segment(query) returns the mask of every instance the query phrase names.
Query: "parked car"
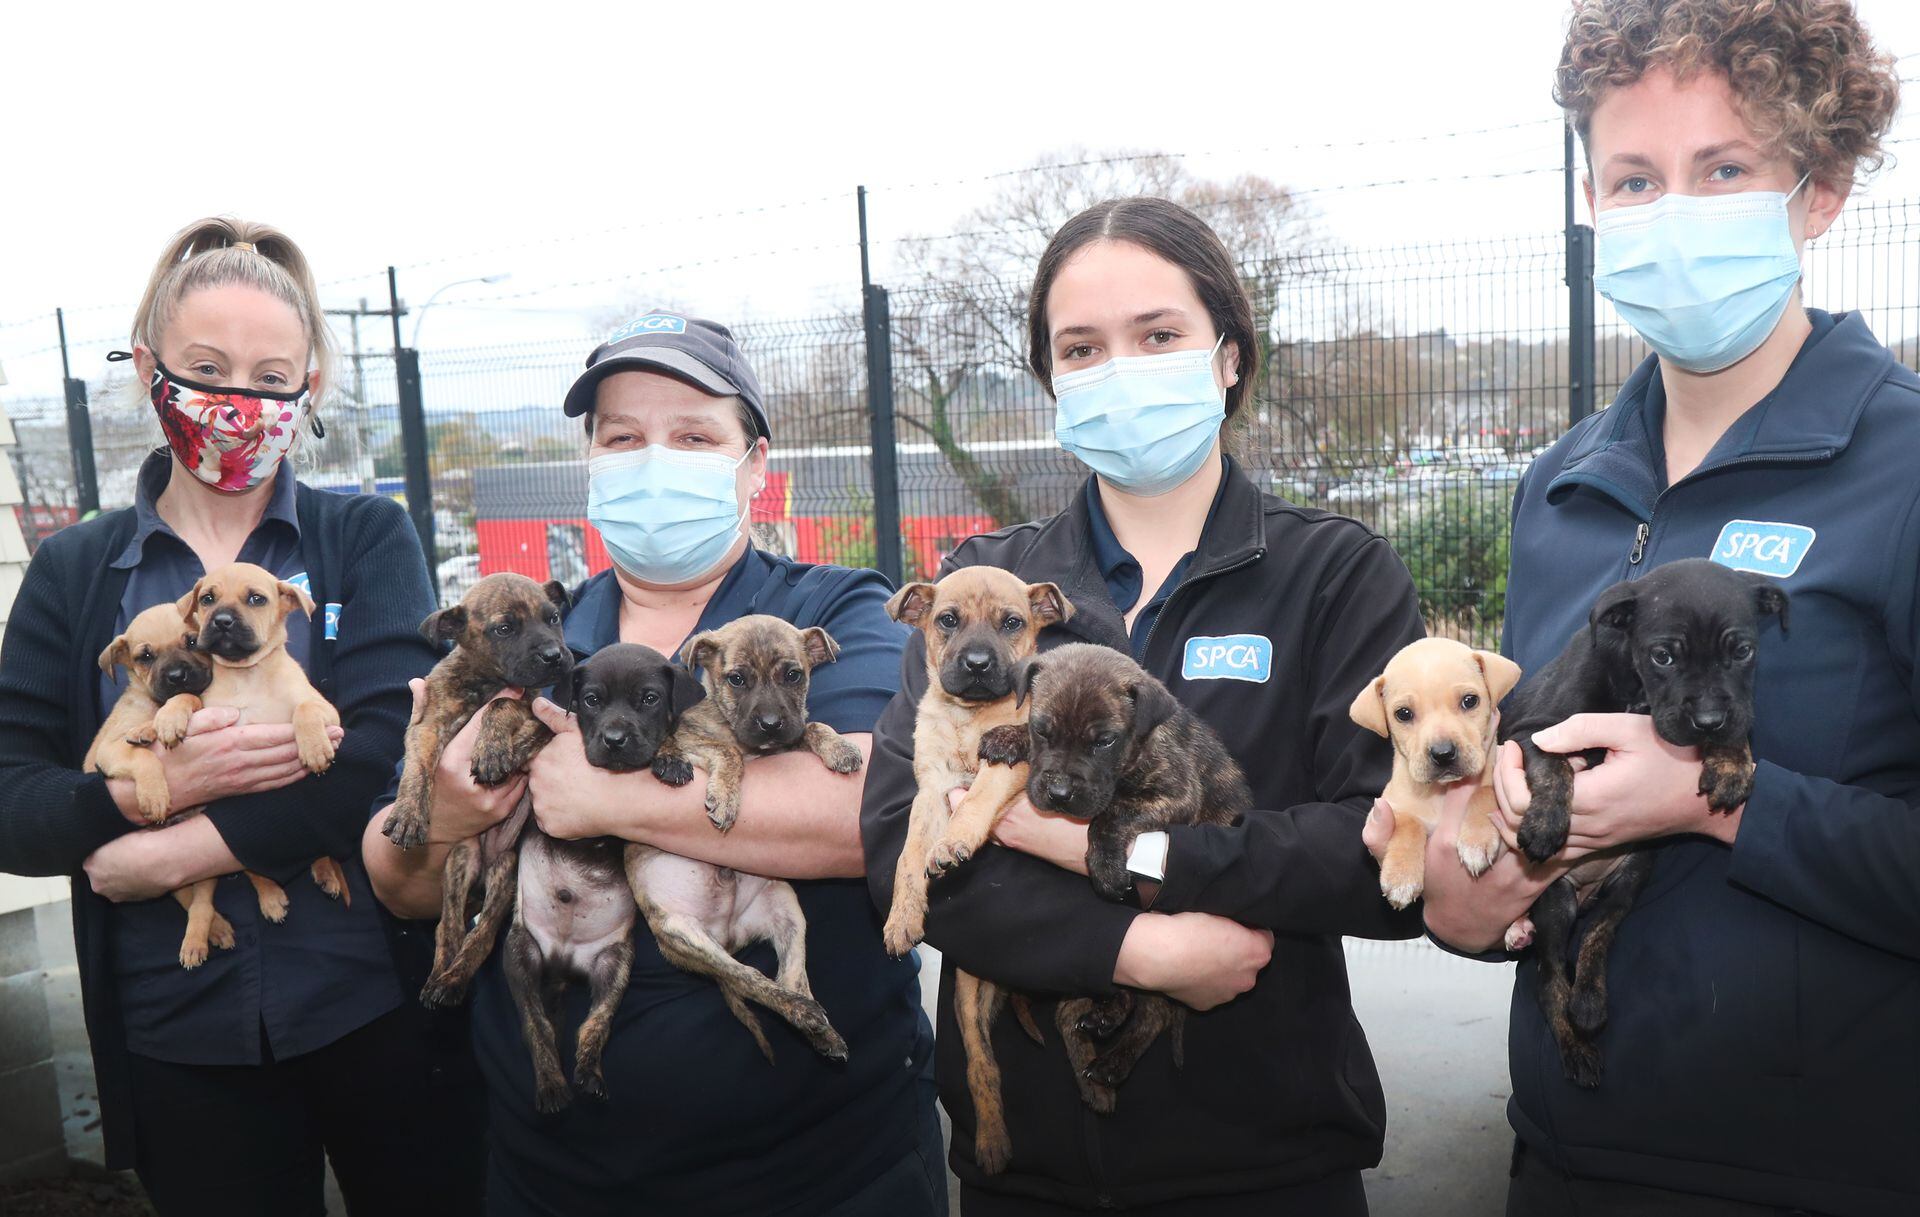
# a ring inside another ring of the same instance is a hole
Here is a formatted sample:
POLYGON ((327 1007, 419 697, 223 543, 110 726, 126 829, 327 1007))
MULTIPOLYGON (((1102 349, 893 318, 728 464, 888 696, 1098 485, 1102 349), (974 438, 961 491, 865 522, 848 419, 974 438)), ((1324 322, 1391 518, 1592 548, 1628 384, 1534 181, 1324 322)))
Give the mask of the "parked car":
POLYGON ((451 604, 461 599, 481 577, 481 561, 478 555, 459 555, 440 561, 437 571, 441 605, 451 604))

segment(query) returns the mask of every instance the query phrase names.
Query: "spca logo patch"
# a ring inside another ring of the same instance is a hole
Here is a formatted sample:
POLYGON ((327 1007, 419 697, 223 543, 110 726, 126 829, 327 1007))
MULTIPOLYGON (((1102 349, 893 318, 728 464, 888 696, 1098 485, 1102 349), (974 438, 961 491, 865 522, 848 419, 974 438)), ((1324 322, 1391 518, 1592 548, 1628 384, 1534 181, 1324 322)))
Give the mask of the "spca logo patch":
POLYGON ((1796 524, 1733 519, 1724 526, 1711 553, 1712 561, 1735 570, 1781 578, 1790 577, 1797 571, 1816 538, 1815 529, 1796 524))
POLYGON ((1189 638, 1185 644, 1181 676, 1188 680, 1229 679, 1263 684, 1270 678, 1272 669, 1272 642, 1264 636, 1247 634, 1189 638))
POLYGON ((686 321, 682 317, 666 314, 649 314, 630 321, 609 335, 605 342, 612 344, 638 335, 655 334, 683 334, 686 330, 686 321))

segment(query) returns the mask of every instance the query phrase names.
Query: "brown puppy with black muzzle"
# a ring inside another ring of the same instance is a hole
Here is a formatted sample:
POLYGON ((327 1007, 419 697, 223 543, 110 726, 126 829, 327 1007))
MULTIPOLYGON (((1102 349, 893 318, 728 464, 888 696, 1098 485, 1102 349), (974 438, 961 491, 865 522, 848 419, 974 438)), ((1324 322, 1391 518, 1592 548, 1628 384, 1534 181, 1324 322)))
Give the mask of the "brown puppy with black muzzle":
MULTIPOLYGON (((83 759, 83 771, 134 780, 140 813, 152 824, 162 823, 171 812, 170 793, 160 761, 151 748, 156 741, 169 748, 180 743, 214 673, 210 658, 192 649, 192 634, 177 606, 169 602, 148 608, 133 618, 125 632, 113 640, 98 658, 101 671, 110 673, 116 665, 126 668, 129 681, 83 759)), ((173 891, 188 917, 179 957, 182 967, 195 968, 206 960, 210 945, 229 950, 235 943, 232 925, 213 908, 215 880, 209 879, 173 891)))
MULTIPOLYGON (((406 733, 402 773, 395 801, 381 831, 401 849, 425 844, 431 822, 432 778, 446 746, 477 712, 483 715, 472 753, 471 776, 480 785, 497 786, 521 769, 552 736, 523 699, 495 697, 505 689, 540 689, 567 679, 573 663, 562 633, 562 611, 570 602, 564 586, 553 580, 543 585, 521 574, 502 572, 480 579, 459 603, 432 613, 422 622, 421 633, 432 642, 456 644, 426 677, 424 698, 406 733)), ((443 869, 443 909, 437 929, 433 970, 420 996, 429 1008, 458 1004, 496 941, 514 900, 519 838, 530 814, 530 802, 523 797, 510 816, 483 834, 452 846, 443 869), (476 883, 482 885, 478 909, 471 908, 476 883)))
MULTIPOLYGON (((310 618, 316 607, 307 591, 251 563, 233 563, 202 576, 175 606, 196 638, 195 648, 213 659, 213 679, 201 697, 204 707, 231 707, 239 711, 238 724, 291 723, 300 760, 310 773, 324 773, 332 764, 336 747, 328 731, 341 725, 338 712, 312 685, 301 666, 286 650, 287 618, 296 610, 310 618)), ((276 924, 285 918, 287 903, 284 889, 272 880, 248 871, 263 917, 276 924)), ((334 859, 322 858, 311 864, 311 877, 330 898, 350 900, 344 873, 334 859)))
POLYGON ((806 720, 805 699, 811 670, 838 658, 838 646, 826 631, 816 626, 801 631, 776 616, 758 614, 741 617, 721 628, 699 634, 686 643, 681 656, 687 669, 703 675, 707 698, 689 711, 652 761, 654 775, 673 787, 687 784, 695 766, 709 773, 705 802, 709 818, 722 833, 730 830, 738 816, 741 780, 747 755, 769 755, 804 747, 835 773, 850 774, 862 768, 860 751, 826 725, 806 720))
POLYGON ((1027 785, 1028 769, 1005 751, 1024 740, 1027 714, 1014 695, 1017 666, 1034 653, 1041 629, 1071 619, 1073 606, 1053 583, 1027 584, 1008 571, 984 566, 954 570, 936 583, 912 583, 900 589, 886 604, 890 617, 921 630, 926 646, 929 685, 918 707, 914 733, 916 795, 910 811, 907 839, 898 861, 884 940, 890 955, 902 957, 923 938, 929 879, 965 862, 984 845, 1008 804, 1027 785), (948 795, 959 787, 971 788, 959 807, 949 815, 948 795))
POLYGON ((1394 830, 1381 862, 1381 892, 1395 908, 1405 908, 1423 894, 1427 839, 1438 824, 1447 790, 1463 782, 1477 787, 1458 833, 1457 851, 1463 867, 1476 878, 1495 862, 1503 848, 1491 816, 1498 810, 1490 780, 1497 753, 1494 710, 1522 678, 1520 666, 1495 652, 1474 650, 1457 641, 1428 637, 1405 646, 1390 660, 1383 674, 1361 689, 1349 710, 1353 722, 1391 741, 1395 753, 1391 779, 1382 796, 1393 810, 1394 830))
MULTIPOLYGON (((783 880, 742 873, 630 843, 623 856, 630 887, 664 957, 678 968, 715 979, 730 1010, 745 1025, 770 1063, 774 1053, 749 1003, 761 1005, 795 1027, 821 1055, 843 1061, 848 1049, 812 993, 806 970, 805 920, 795 889, 783 880), (773 943, 777 961, 774 980, 734 958, 732 953, 760 940, 773 943)), ((750 615, 689 640, 683 652, 686 665, 704 678, 705 697, 682 715, 675 731, 653 756, 652 773, 672 786, 685 785, 695 764, 709 773, 706 803, 711 821, 724 833, 735 822, 745 758, 806 747, 835 773, 856 773, 864 762, 858 749, 826 725, 805 719, 811 669, 838 657, 837 644, 818 626, 802 630, 775 616, 750 615)))
MULTIPOLYGON (((1229 825, 1250 808, 1252 798, 1244 776, 1216 733, 1127 655, 1102 645, 1068 644, 1027 660, 1018 676, 1019 695, 1028 703, 1027 796, 1036 809, 1088 822, 1087 867, 1092 886, 1106 899, 1126 900, 1132 887, 1125 860, 1138 835, 1179 825, 1229 825)), ((1115 1110, 1116 1090, 1163 1031, 1171 1033, 1174 1065, 1183 1064, 1186 1007, 1158 993, 1121 989, 1106 998, 1069 998, 1056 1003, 1055 1019, 1084 1102, 1103 1115, 1115 1110)), ((1011 1152, 989 1030, 1009 994, 993 983, 960 972, 955 985, 956 1015, 968 1061, 968 1083, 976 1114, 976 1161, 987 1174, 1004 1169, 1011 1152)), ((1040 1038, 1029 1014, 1019 1009, 1022 1025, 1036 1041, 1040 1038)))

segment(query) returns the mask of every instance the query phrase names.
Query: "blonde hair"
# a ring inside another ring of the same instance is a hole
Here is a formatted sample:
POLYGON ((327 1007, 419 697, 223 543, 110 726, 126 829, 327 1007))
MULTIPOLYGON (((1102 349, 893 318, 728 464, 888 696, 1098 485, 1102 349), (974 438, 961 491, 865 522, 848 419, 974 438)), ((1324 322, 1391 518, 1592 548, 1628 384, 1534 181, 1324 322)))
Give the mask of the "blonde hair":
POLYGON ((310 343, 309 364, 321 373, 320 390, 312 405, 317 413, 331 384, 335 349, 308 260, 292 239, 271 226, 225 217, 209 217, 186 226, 170 240, 155 267, 136 313, 131 336, 135 343, 156 351, 163 333, 182 300, 199 289, 239 283, 266 292, 295 309, 310 343))

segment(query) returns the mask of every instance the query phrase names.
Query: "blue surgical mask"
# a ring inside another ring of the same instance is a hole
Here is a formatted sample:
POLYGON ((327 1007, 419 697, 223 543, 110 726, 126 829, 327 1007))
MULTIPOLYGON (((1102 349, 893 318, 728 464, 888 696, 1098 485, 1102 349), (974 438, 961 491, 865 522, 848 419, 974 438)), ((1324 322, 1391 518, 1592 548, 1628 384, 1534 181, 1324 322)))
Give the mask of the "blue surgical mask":
POLYGON ((1768 338, 1784 313, 1802 273, 1788 215, 1788 202, 1806 179, 1789 192, 1753 191, 1711 196, 1668 195, 1651 204, 1611 209, 1596 216, 1595 288, 1666 362, 1696 374, 1719 371, 1747 357, 1768 338))
POLYGON ((589 488, 588 519, 600 533, 614 562, 630 575, 645 582, 664 585, 687 583, 715 570, 738 539, 748 516, 737 499, 736 472, 753 450, 733 460, 720 453, 682 451, 650 445, 640 450, 601 455, 588 461, 589 488))
POLYGON ((1115 487, 1140 496, 1162 495, 1186 481, 1203 466, 1226 414, 1223 395, 1214 378, 1213 359, 1221 343, 1209 351, 1191 350, 1113 359, 1094 367, 1055 375, 1052 385, 1057 405, 1056 437, 1062 447, 1115 487))

